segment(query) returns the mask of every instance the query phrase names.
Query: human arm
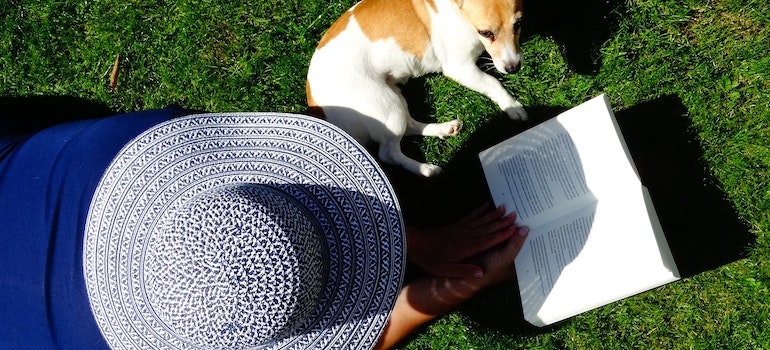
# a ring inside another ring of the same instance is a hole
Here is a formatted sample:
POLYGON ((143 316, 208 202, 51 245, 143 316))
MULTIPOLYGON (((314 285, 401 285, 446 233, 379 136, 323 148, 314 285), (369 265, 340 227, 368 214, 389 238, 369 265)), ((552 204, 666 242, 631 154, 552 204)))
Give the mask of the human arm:
POLYGON ((526 238, 528 231, 524 227, 515 229, 515 233, 505 242, 473 258, 485 271, 482 278, 470 277, 462 278, 427 276, 411 282, 402 288, 388 323, 375 349, 387 349, 396 344, 418 327, 433 319, 450 311, 460 304, 469 299, 479 291, 487 287, 513 277, 513 261, 520 250, 526 238))

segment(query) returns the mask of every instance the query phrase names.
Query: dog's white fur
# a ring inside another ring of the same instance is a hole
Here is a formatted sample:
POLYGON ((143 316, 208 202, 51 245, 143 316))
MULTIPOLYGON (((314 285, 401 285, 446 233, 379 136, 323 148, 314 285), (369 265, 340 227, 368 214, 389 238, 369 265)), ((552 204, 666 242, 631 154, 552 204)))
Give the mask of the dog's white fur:
POLYGON ((363 0, 340 17, 328 30, 319 44, 310 62, 307 80, 307 97, 311 113, 321 116, 343 129, 364 145, 374 142, 379 145, 378 156, 384 162, 399 165, 412 172, 426 176, 433 176, 441 171, 440 167, 419 162, 405 156, 399 147, 403 135, 420 135, 444 138, 457 134, 461 127, 460 119, 442 123, 421 123, 412 118, 398 86, 410 78, 430 73, 440 72, 467 87, 488 96, 513 119, 526 119, 526 113, 521 104, 508 93, 497 79, 483 72, 475 63, 485 49, 490 55, 496 69, 502 73, 518 72, 522 59, 519 41, 522 13, 522 0, 363 0))

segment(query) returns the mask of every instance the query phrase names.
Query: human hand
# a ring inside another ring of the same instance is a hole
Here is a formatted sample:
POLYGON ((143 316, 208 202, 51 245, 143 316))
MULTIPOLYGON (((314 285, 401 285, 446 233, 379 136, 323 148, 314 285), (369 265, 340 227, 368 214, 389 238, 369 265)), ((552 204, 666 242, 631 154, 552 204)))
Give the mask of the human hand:
POLYGON ((516 228, 516 233, 506 241, 469 259, 483 268, 484 273, 482 277, 449 277, 427 276, 410 283, 406 288, 406 297, 411 308, 423 314, 433 317, 443 314, 470 298, 481 290, 509 279, 515 275, 515 270, 513 262, 521 249, 528 234, 528 229, 524 227, 516 228))
POLYGON ((485 273, 481 266, 467 259, 487 250, 508 239, 516 233, 519 228, 514 225, 516 218, 515 213, 505 216, 505 208, 501 207, 494 209, 488 204, 473 211, 456 222, 434 228, 426 229, 407 228, 407 250, 409 260, 430 274, 441 277, 455 277, 464 278, 469 277, 482 278, 485 273))
POLYGON ((390 318, 389 322, 377 344, 376 349, 386 349, 396 344, 418 327, 435 318, 448 312, 474 295, 482 289, 510 278, 514 275, 513 262, 524 243, 528 232, 527 227, 514 228, 514 234, 502 243, 469 259, 483 268, 484 274, 480 277, 439 277, 432 275, 428 275, 406 284, 399 295, 390 318))

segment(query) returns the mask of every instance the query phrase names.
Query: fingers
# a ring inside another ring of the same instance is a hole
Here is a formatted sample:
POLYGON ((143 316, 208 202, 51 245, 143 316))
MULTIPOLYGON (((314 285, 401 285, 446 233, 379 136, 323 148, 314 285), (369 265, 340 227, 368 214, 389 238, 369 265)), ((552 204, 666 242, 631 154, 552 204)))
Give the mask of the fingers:
POLYGON ((528 235, 529 230, 525 227, 520 227, 517 231, 516 235, 512 236, 507 245, 503 249, 501 253, 502 260, 506 266, 510 266, 512 268, 507 269, 507 272, 503 278, 504 279, 512 278, 515 274, 515 270, 513 268, 513 263, 517 255, 518 255, 524 244, 528 235))
POLYGON ((511 263, 518 254, 527 238, 529 232, 527 227, 517 227, 516 234, 511 237, 507 245, 503 248, 502 255, 507 258, 510 258, 511 263))
POLYGON ((492 250, 479 257, 482 259, 480 265, 484 265, 484 275, 489 285, 496 284, 513 277, 515 273, 513 266, 513 262, 523 246, 528 234, 528 229, 525 227, 520 227, 512 237, 503 245, 492 250))
POLYGON ((452 254, 458 261, 464 258, 475 255, 491 248, 503 242, 516 233, 517 229, 515 225, 516 215, 512 213, 506 216, 504 207, 499 207, 493 210, 491 206, 487 204, 475 210, 470 214, 461 220, 462 224, 458 224, 453 227, 447 227, 448 231, 454 233, 446 237, 453 241, 447 245, 453 247, 452 254))
POLYGON ((516 234, 519 228, 514 225, 514 220, 505 220, 507 221, 493 224, 491 232, 482 232, 473 237, 469 237, 464 243, 465 256, 471 256, 489 249, 503 242, 516 234))
POLYGON ((514 212, 506 216, 505 214, 506 210, 503 206, 498 207, 493 210, 488 210, 492 208, 487 206, 487 211, 476 215, 476 217, 469 223, 468 228, 475 232, 474 236, 480 236, 496 232, 498 230, 511 226, 516 219, 516 214, 514 212))
POLYGON ((477 208, 473 210, 469 213, 461 218, 457 223, 466 223, 476 221, 480 217, 484 216, 486 214, 491 211, 492 207, 491 203, 485 203, 477 208))
MULTIPOLYGON (((419 230, 412 229, 407 237, 410 247, 410 259, 427 272, 435 276, 461 278, 482 278, 484 275, 482 267, 486 264, 476 264, 466 259, 480 254, 485 255, 491 253, 500 259, 504 249, 510 246, 512 241, 520 240, 512 238, 522 230, 515 225, 516 217, 514 213, 505 216, 505 207, 494 208, 487 204, 476 209, 453 224, 447 225, 434 230, 436 234, 424 234, 419 230)), ((505 256, 510 253, 505 252, 505 256)))
MULTIPOLYGON (((483 226, 479 228, 479 232, 484 233, 493 233, 497 231, 511 227, 514 223, 516 221, 517 217, 515 213, 512 213, 506 216, 501 216, 497 217, 494 221, 489 222, 483 226)), ((504 212, 504 207, 500 209, 504 212)))
MULTIPOLYGON (((435 276, 441 277, 458 278, 470 278, 477 279, 484 278, 487 271, 496 276, 500 274, 495 272, 511 266, 515 258, 523 246, 528 234, 528 229, 525 227, 516 227, 512 229, 514 234, 508 238, 508 240, 504 245, 485 252, 472 258, 468 262, 462 263, 448 263, 434 268, 427 272, 435 276), (483 270, 481 266, 485 266, 483 270)), ((500 278, 493 277, 495 280, 500 278)))
POLYGON ((480 227, 496 221, 500 218, 505 214, 505 208, 501 206, 493 209, 492 210, 491 205, 486 205, 486 211, 479 214, 474 221, 475 224, 480 227))

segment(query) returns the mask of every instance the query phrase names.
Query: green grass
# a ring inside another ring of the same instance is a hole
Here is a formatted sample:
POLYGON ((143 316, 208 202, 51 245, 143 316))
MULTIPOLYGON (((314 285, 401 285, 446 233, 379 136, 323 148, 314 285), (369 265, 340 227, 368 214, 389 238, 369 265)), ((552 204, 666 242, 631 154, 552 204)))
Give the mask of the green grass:
MULTIPOLYGON (((572 2, 560 0, 544 1, 574 7, 595 3, 598 10, 575 13, 562 11, 551 21, 550 7, 526 0, 528 7, 523 71, 500 79, 531 111, 557 112, 605 91, 617 112, 670 95, 681 101, 702 149, 708 172, 756 238, 741 259, 672 284, 587 312, 560 324, 539 330, 517 325, 522 320, 507 320, 515 325, 492 326, 485 319, 502 319, 499 306, 512 307, 505 295, 516 290, 510 284, 484 294, 461 309, 429 325, 402 346, 408 349, 603 349, 607 348, 674 349, 770 349, 770 92, 770 3, 764 0, 627 0, 607 6, 605 1, 572 2)), ((310 55, 323 30, 354 1, 286 1, 171 0, 113 1, 11 0, 0 11, 0 96, 70 96, 91 100, 119 112, 161 107, 174 103, 193 109, 213 111, 264 111, 303 112, 305 103, 304 80, 310 55), (109 90, 108 77, 117 54, 121 65, 117 90, 109 90)), ((451 140, 418 139, 405 141, 432 162, 448 166, 473 143, 476 133, 504 118, 489 101, 438 75, 418 80, 418 89, 426 88, 420 120, 463 118, 465 131, 451 140)))

